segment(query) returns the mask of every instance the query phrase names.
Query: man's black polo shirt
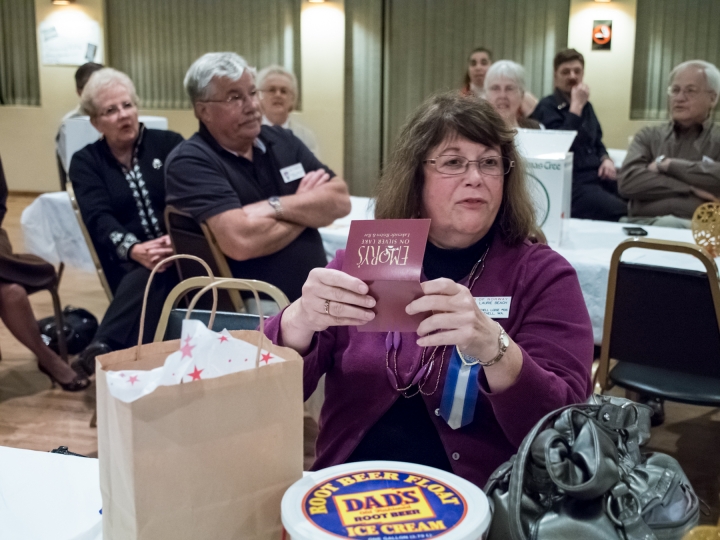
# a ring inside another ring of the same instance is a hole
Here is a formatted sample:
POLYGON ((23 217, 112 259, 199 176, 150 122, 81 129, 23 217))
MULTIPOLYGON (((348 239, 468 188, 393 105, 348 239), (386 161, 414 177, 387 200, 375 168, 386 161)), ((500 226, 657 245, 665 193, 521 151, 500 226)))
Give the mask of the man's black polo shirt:
POLYGON ((608 154, 602 140, 603 133, 598 119, 590 102, 587 102, 582 111, 582 115, 578 116, 569 112, 570 104, 566 96, 557 87, 552 95, 547 96, 540 101, 531 115, 532 118, 542 123, 547 129, 556 130, 577 130, 577 135, 570 149, 574 153, 573 164, 575 173, 592 172, 596 174, 603 160, 608 154))
MULTIPOLYGON (((322 168, 332 176, 336 175, 318 160, 302 142, 289 131, 277 126, 263 126, 253 149, 253 161, 224 150, 201 122, 199 131, 175 149, 166 160, 166 203, 189 213, 200 223, 215 215, 275 196, 293 195, 297 190, 301 179, 285 183, 279 170, 301 162, 306 173, 322 168)), ((301 296, 302 287, 311 269, 326 266, 326 259, 321 238, 317 229, 306 228, 292 243, 274 254, 244 261, 238 261, 228 257, 228 262, 233 275, 238 278, 257 279, 276 285, 293 301, 301 296)))

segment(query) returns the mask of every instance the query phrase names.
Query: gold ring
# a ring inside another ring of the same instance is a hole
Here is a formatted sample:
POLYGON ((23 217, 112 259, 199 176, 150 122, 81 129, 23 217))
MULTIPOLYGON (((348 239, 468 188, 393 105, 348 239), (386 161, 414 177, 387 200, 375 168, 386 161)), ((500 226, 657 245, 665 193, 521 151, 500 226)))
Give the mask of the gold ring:
POLYGON ((324 312, 329 315, 329 312, 330 300, 325 300, 324 307, 324 312))

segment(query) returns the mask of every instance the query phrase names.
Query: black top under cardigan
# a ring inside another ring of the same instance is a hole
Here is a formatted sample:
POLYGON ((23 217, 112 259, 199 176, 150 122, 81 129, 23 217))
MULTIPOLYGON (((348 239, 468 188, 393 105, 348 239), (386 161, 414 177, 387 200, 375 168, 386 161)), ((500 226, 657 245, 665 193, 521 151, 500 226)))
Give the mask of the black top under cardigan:
MULTIPOLYGON (((128 182, 124 168, 113 155, 104 137, 73 154, 69 170, 69 178, 72 183, 81 213, 111 288, 113 292, 126 272, 121 268, 126 261, 118 250, 118 245, 125 238, 136 238, 140 243, 157 237, 147 233, 148 228, 141 217, 138 202, 128 182)), ((165 207, 165 187, 164 172, 167 155, 184 139, 178 133, 164 130, 146 129, 141 125, 134 155, 142 177, 145 194, 141 196, 141 204, 151 204, 161 234, 166 233, 163 215, 165 207)))

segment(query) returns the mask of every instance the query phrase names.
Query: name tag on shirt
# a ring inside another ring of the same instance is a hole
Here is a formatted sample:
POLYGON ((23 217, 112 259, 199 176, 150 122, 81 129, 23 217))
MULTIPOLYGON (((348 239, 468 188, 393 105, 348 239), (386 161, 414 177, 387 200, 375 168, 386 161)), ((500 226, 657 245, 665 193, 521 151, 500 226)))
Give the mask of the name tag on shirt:
POLYGON ((288 183, 303 178, 306 174, 303 167, 302 163, 296 163, 296 164, 280 169, 281 176, 282 176, 285 183, 288 183))
POLYGON ((715 161, 711 158, 705 155, 704 154, 702 161, 702 162, 707 163, 715 163, 715 161))
POLYGON ((508 319, 510 308, 512 297, 475 297, 476 304, 482 312, 492 319, 508 319))

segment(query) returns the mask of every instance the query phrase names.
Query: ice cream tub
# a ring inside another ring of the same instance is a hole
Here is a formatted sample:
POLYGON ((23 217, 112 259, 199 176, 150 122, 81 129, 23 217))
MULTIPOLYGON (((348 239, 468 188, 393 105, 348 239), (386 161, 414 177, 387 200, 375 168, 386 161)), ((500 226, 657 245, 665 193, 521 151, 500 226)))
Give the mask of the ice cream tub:
POLYGON ((417 540, 426 539, 459 540, 480 540, 489 528, 491 516, 487 497, 477 486, 453 474, 433 468, 415 464, 387 461, 371 461, 345 464, 309 473, 287 490, 281 502, 282 521, 285 531, 284 538, 290 540, 327 540, 341 538, 365 538, 371 540, 417 540))

